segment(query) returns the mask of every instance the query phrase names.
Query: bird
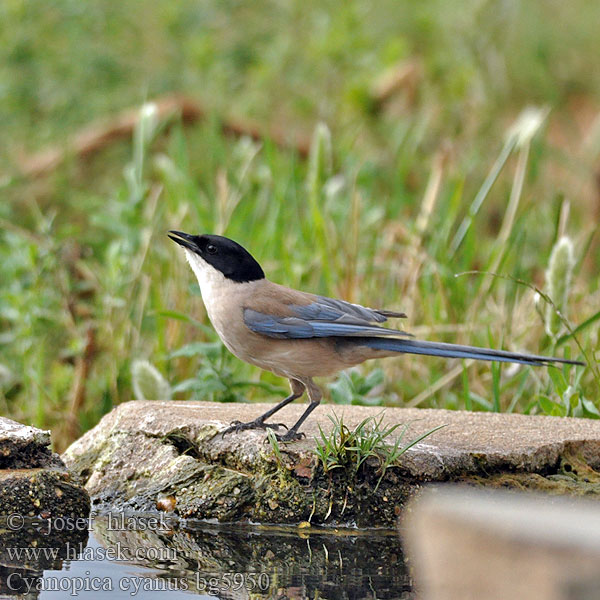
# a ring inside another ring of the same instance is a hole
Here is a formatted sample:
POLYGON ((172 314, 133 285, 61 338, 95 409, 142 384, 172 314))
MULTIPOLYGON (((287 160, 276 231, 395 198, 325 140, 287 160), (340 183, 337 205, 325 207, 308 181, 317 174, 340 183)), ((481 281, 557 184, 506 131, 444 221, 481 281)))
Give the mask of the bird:
POLYGON ((370 308, 345 301, 296 290, 270 281, 257 261, 244 247, 229 238, 212 234, 192 234, 171 230, 167 236, 183 248, 188 262, 199 283, 202 298, 210 321, 227 349, 239 359, 290 380, 291 394, 254 420, 244 423, 236 420, 223 431, 222 435, 253 429, 288 429, 284 434, 275 436, 282 442, 292 442, 305 436, 298 430, 322 399, 322 390, 314 381, 315 377, 329 376, 368 360, 403 354, 408 354, 517 363, 538 366, 560 363, 582 365, 580 361, 462 345, 418 340, 405 331, 381 326, 389 319, 405 318, 407 314, 390 310, 370 308), (266 421, 284 407, 306 393, 310 402, 298 420, 289 428, 282 423, 272 423, 266 421))

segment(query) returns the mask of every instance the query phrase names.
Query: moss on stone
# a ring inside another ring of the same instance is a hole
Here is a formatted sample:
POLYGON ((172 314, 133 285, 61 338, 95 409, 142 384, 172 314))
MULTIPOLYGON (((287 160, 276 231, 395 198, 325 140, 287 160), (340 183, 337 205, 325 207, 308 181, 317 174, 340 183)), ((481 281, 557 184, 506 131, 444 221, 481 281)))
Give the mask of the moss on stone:
POLYGON ((461 479, 464 482, 486 487, 542 491, 550 494, 579 496, 588 495, 600 495, 600 473, 591 467, 586 461, 581 452, 574 448, 570 448, 560 456, 557 466, 544 473, 516 472, 504 472, 492 473, 485 476, 468 476, 461 479))

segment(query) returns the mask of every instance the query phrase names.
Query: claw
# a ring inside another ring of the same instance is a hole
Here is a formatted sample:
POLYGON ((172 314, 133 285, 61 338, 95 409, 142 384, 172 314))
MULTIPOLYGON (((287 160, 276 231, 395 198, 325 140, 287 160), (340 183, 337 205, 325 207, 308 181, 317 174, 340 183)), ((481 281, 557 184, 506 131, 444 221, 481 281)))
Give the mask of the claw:
POLYGON ((267 423, 266 426, 270 428, 279 428, 281 427, 286 429, 286 431, 289 429, 287 425, 284 423, 275 423, 273 424, 267 423))
POLYGON ((253 421, 245 423, 238 421, 234 421, 229 424, 231 425, 221 432, 222 439, 226 435, 252 429, 277 429, 281 427, 288 429, 284 423, 266 423, 258 419, 253 421))
POLYGON ((284 443, 288 442, 297 441, 302 439, 306 437, 305 433, 296 431, 292 429, 293 430, 288 430, 285 434, 281 435, 276 435, 277 440, 284 443))

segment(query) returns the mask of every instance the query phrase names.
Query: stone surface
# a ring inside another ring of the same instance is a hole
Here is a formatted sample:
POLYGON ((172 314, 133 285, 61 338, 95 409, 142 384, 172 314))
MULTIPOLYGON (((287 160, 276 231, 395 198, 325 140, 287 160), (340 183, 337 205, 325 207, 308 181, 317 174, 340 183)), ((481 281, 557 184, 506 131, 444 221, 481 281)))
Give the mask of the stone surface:
POLYGON ((50 451, 50 432, 27 426, 4 417, 0 417, 0 469, 23 468, 54 467, 62 466, 61 459, 50 451))
POLYGON ((519 494, 446 485, 427 490, 408 507, 402 530, 405 546, 414 569, 415 582, 421 597, 427 600, 503 600, 507 598, 526 598, 530 600, 579 600, 597 598, 600 585, 600 506, 588 500, 548 497, 535 494, 519 494))
POLYGON ((85 489, 72 481, 60 457, 50 450, 50 433, 0 417, 0 516, 17 514, 26 519, 31 517, 88 516, 90 507, 90 499, 85 489))
MULTIPOLYGON (((410 423, 406 441, 439 425, 448 425, 405 453, 397 466, 387 470, 378 488, 380 462, 372 458, 358 474, 344 473, 341 468, 324 475, 313 453, 319 425, 327 432, 333 425, 327 417, 335 412, 351 429, 366 417, 381 414, 381 409, 351 406, 319 406, 305 425, 306 440, 280 446, 279 455, 273 451, 263 431, 249 431, 222 437, 218 434, 231 420, 251 420, 264 412, 268 405, 142 401, 122 403, 62 455, 68 467, 84 483, 98 510, 123 509, 138 511, 166 510, 187 518, 293 523, 309 519, 312 523, 355 524, 363 526, 392 526, 404 503, 423 482, 458 480, 518 487, 544 487, 557 492, 597 493, 600 486, 600 422, 590 420, 415 409, 385 409, 384 424, 410 423)), ((292 424, 306 406, 298 403, 284 408, 277 420, 292 424)))

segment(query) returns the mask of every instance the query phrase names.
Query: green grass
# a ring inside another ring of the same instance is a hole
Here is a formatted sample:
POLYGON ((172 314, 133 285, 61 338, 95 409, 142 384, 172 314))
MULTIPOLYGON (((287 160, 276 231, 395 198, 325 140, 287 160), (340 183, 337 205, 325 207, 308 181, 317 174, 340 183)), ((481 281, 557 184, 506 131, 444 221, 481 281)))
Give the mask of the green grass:
MULTIPOLYGON (((329 475, 336 469, 343 469, 351 479, 355 478, 364 463, 371 458, 377 460, 379 464, 378 470, 379 478, 375 488, 376 492, 388 468, 394 465, 405 452, 421 441, 446 425, 441 425, 431 429, 412 439, 406 440, 406 435, 411 423, 386 426, 383 423, 384 418, 382 414, 365 418, 353 430, 344 424, 343 417, 329 416, 333 426, 327 434, 319 425, 319 436, 315 440, 316 444, 314 451, 324 472, 329 475), (396 440, 393 445, 389 445, 389 437, 397 431, 396 440)), ((273 451, 278 454, 272 443, 273 451)), ((268 439, 273 440, 271 434, 268 439)))
POLYGON ((600 95, 600 84, 592 75, 599 45, 594 27, 600 7, 582 2, 572 6, 514 3, 497 12, 491 3, 466 2, 458 12, 445 3, 290 3, 285 9, 268 2, 155 3, 152 11, 140 11, 138 3, 91 0, 83 11, 71 0, 37 3, 8 0, 0 6, 0 114, 6 141, 0 152, 0 414, 53 429, 61 449, 75 433, 93 426, 113 405, 133 398, 132 364, 146 359, 156 366, 177 398, 250 401, 279 398, 286 382, 244 364, 222 351, 208 322, 194 278, 177 247, 165 235, 168 229, 224 233, 251 249, 271 279, 291 286, 410 314, 405 327, 422 338, 576 357, 584 351, 591 368, 537 369, 406 356, 367 364, 334 383, 331 394, 336 402, 376 404, 598 416, 600 386, 597 367, 600 245, 594 235, 597 220, 591 183, 600 140, 591 118, 577 129, 600 95), (69 133, 95 119, 171 91, 190 93, 209 107, 209 118, 193 126, 164 126, 147 117, 130 143, 118 142, 87 161, 71 160, 41 181, 18 179, 18 157, 51 143, 61 145, 69 133), (547 335, 545 300, 520 281, 546 291, 545 273, 554 243, 564 234, 573 239, 575 259, 570 291, 561 312, 570 325, 547 335), (252 117, 267 126, 314 135, 311 155, 307 161, 270 143, 224 137, 219 120, 223 114, 252 117), (368 93, 374 81, 393 64, 417 57, 422 67, 415 97, 376 113, 368 93), (531 103, 553 109, 531 137, 510 129, 523 108, 531 103))

